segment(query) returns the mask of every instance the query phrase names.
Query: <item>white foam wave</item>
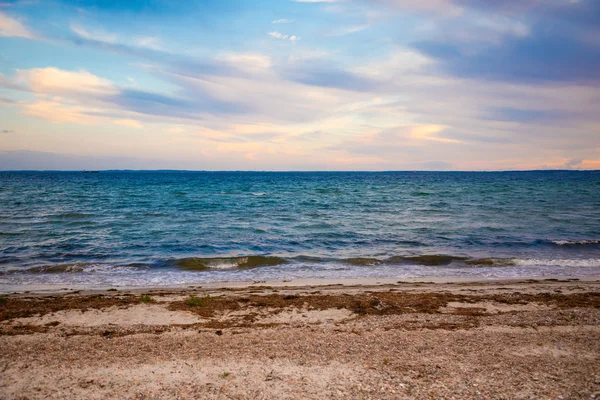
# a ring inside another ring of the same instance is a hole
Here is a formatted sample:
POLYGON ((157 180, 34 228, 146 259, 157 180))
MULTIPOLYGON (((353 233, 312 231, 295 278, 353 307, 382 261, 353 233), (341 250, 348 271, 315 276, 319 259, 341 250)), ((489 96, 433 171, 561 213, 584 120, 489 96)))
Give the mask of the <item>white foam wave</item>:
POLYGON ((218 270, 233 270, 238 268, 240 264, 245 264, 248 260, 246 256, 241 258, 229 260, 227 259, 222 259, 211 261, 206 263, 206 266, 211 269, 218 270))
POLYGON ((579 245, 587 245, 600 244, 600 239, 590 239, 588 240, 561 240, 551 241, 556 245, 560 246, 579 245))
POLYGON ((571 267, 575 268, 580 267, 584 268, 595 267, 600 267, 600 259, 512 259, 511 263, 516 266, 530 267, 537 266, 548 266, 571 267))
POLYGON ((149 268, 144 268, 129 266, 113 266, 99 265, 95 265, 95 266, 84 269, 85 272, 102 273, 108 273, 112 274, 117 273, 122 273, 143 272, 149 268))

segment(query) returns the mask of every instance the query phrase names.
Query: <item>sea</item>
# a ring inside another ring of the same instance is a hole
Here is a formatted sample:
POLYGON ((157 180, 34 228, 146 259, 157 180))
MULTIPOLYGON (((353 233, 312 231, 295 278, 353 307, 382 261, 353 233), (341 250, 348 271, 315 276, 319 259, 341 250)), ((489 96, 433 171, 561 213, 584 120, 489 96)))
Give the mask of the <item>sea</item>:
POLYGON ((39 290, 171 287, 240 282, 281 282, 392 279, 403 280, 462 279, 472 280, 538 278, 576 278, 600 276, 600 171, 454 172, 218 172, 188 171, 12 172, 0 172, 0 292, 39 290))

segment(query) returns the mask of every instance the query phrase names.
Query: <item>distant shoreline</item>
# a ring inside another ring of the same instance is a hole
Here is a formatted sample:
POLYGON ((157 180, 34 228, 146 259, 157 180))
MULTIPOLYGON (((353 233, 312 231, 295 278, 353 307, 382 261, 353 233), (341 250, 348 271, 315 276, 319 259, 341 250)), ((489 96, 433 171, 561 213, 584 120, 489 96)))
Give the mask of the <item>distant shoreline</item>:
MULTIPOLYGON (((523 170, 222 170, 168 169, 95 169, 87 172, 141 172, 192 172, 215 173, 377 173, 472 173, 508 173, 521 172, 525 173, 530 172, 542 173, 549 172, 599 172, 600 169, 545 169, 523 170)), ((82 172, 82 169, 1 169, 0 172, 82 172)))

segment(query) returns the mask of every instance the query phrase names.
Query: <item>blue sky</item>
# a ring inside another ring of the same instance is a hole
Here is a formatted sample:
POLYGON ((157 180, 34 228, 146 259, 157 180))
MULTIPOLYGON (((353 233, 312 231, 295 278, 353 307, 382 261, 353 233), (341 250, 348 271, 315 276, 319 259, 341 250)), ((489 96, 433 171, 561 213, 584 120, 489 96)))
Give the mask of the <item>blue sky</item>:
POLYGON ((332 0, 262 1, 224 0, 192 1, 0 1, 0 169, 166 168, 228 170, 403 170, 426 169, 481 170, 565 168, 600 169, 600 2, 593 0, 332 0))

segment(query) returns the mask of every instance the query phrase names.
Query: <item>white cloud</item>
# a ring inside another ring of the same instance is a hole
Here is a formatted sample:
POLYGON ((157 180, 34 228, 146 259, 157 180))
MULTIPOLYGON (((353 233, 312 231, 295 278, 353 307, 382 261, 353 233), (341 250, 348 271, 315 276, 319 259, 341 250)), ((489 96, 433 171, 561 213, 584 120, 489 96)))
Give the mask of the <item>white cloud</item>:
POLYGON ((457 5, 455 1, 451 0, 369 0, 371 3, 384 5, 411 12, 422 13, 430 13, 448 16, 449 17, 453 17, 463 14, 463 8, 457 5))
POLYGON ((89 40, 111 44, 117 44, 117 43, 152 49, 155 50, 162 50, 163 47, 160 39, 152 36, 140 36, 131 38, 128 40, 124 40, 114 33, 109 33, 103 30, 86 28, 76 24, 71 24, 70 27, 71 31, 81 38, 89 40))
POLYGON ((333 3, 345 1, 346 0, 291 0, 295 2, 306 3, 333 3))
POLYGON ((138 37, 134 42, 136 45, 140 47, 144 47, 156 50, 160 50, 162 48, 160 39, 156 37, 138 37))
POLYGON ((9 37, 19 37, 31 39, 35 39, 35 35, 19 21, 15 19, 8 16, 7 14, 0 12, 0 36, 9 37))
POLYGON ((276 31, 272 31, 274 32, 268 32, 269 36, 279 39, 285 39, 289 36, 276 31))
POLYGON ((272 64, 270 57, 259 54, 241 53, 228 53, 214 58, 218 61, 225 62, 230 64, 238 68, 245 70, 251 70, 256 71, 270 68, 272 64))
POLYGON ((184 133, 186 130, 185 126, 180 125, 176 125, 176 126, 169 127, 167 130, 167 132, 173 134, 177 134, 184 133))
POLYGON ((71 25, 70 28, 72 32, 85 39, 109 43, 116 43, 118 39, 117 35, 95 30, 94 31, 90 31, 78 25, 71 25))
POLYGON ((273 20, 272 23, 275 24, 285 24, 293 22, 293 20, 287 19, 280 19, 276 20, 273 20))
POLYGON ((305 61, 310 61, 308 60, 315 61, 321 59, 321 60, 332 56, 332 52, 318 49, 309 49, 307 50, 298 50, 288 56, 288 61, 290 64, 305 61))
POLYGON ((414 76, 421 73, 426 66, 431 65, 433 61, 419 53, 410 50, 406 48, 399 48, 389 54, 388 58, 366 63, 351 69, 352 71, 371 78, 376 79, 393 81, 401 73, 405 77, 409 75, 414 76))
POLYGON ((357 26, 352 26, 344 28, 336 29, 329 33, 329 36, 342 36, 358 32, 366 29, 370 26, 368 25, 355 25, 357 26))
POLYGON ((59 123, 73 123, 86 125, 90 125, 98 123, 100 119, 91 115, 89 115, 98 110, 84 108, 86 107, 68 105, 63 103, 62 104, 62 99, 57 98, 50 100, 39 100, 26 105, 24 110, 26 114, 33 117, 47 120, 59 123))
POLYGON ((136 129, 140 129, 144 127, 143 126, 139 121, 131 119, 120 119, 118 120, 114 120, 113 122, 114 124, 128 127, 136 129))
POLYGON ((17 80, 27 83, 30 88, 35 92, 59 95, 67 93, 74 94, 114 94, 118 91, 114 84, 108 80, 99 77, 87 71, 83 70, 76 72, 49 67, 43 68, 23 70, 17 70, 17 80))
POLYGON ((281 33, 277 31, 271 31, 273 32, 269 32, 268 35, 274 38, 284 40, 289 40, 293 42, 294 42, 300 39, 300 38, 294 35, 290 35, 281 33))
POLYGON ((482 17, 477 20, 476 25, 489 30, 496 32, 500 34, 507 34, 519 37, 524 37, 529 35, 530 33, 529 27, 520 21, 512 20, 508 18, 495 16, 496 17, 482 17))

